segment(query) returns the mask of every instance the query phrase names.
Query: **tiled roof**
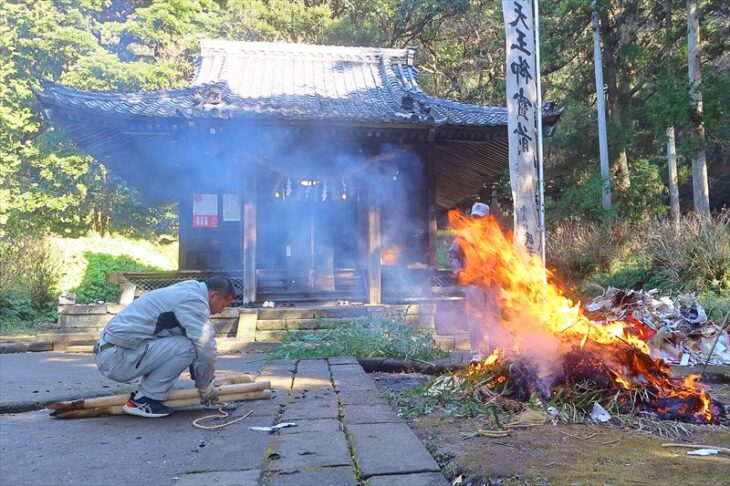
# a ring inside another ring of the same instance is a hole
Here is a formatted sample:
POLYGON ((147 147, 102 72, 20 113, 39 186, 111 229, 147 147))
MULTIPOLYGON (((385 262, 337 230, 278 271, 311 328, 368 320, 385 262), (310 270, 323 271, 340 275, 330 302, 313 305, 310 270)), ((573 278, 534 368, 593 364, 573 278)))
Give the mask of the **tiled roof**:
POLYGON ((506 125, 506 109, 501 107, 486 107, 453 102, 426 95, 420 89, 416 70, 413 64, 414 51, 407 49, 388 49, 211 40, 203 39, 197 73, 192 85, 184 89, 125 94, 120 93, 106 94, 79 91, 48 82, 39 97, 44 104, 111 114, 151 117, 206 118, 268 120, 353 122, 364 124, 441 125, 485 127, 506 125))

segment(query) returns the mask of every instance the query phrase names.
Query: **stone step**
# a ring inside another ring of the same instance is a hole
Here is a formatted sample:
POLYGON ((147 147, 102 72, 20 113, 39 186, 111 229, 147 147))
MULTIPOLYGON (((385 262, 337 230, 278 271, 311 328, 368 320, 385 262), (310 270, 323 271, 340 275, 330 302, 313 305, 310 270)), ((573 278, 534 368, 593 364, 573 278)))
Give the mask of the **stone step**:
POLYGON ((242 352, 251 344, 243 341, 238 341, 234 339, 220 339, 216 339, 216 344, 217 354, 221 355, 226 354, 234 354, 242 352))
POLYGON ((31 342, 36 340, 36 335, 8 335, 6 336, 0 336, 0 343, 5 343, 26 342, 31 342))
POLYGON ((471 351, 470 339, 468 334, 464 334, 456 337, 455 351, 471 351))
POLYGON ((267 331, 302 330, 313 330, 334 328, 347 323, 353 322, 364 323, 368 318, 356 317, 358 318, 317 319, 269 319, 257 321, 256 327, 257 331, 267 331))
POLYGON ((89 353, 89 354, 93 352, 93 345, 73 345, 75 346, 70 346, 66 347, 65 352, 68 353, 89 353))
POLYGON ((258 310, 258 320, 307 319, 342 319, 362 317, 368 317, 372 310, 370 307, 358 306, 344 306, 340 307, 322 307, 314 309, 296 308, 263 308, 258 310))
POLYGON ((471 347, 468 333, 446 333, 442 334, 437 334, 433 336, 436 343, 442 350, 449 351, 470 351, 471 347))
POLYGON ((276 330, 271 331, 256 331, 255 338, 257 342, 269 342, 278 343, 283 341, 284 337, 288 334, 297 337, 304 332, 311 333, 321 333, 326 331, 324 330, 313 330, 309 331, 299 330, 286 331, 276 330))
POLYGON ((258 309, 258 321, 267 320, 275 320, 298 319, 314 319, 314 309, 271 308, 258 309))

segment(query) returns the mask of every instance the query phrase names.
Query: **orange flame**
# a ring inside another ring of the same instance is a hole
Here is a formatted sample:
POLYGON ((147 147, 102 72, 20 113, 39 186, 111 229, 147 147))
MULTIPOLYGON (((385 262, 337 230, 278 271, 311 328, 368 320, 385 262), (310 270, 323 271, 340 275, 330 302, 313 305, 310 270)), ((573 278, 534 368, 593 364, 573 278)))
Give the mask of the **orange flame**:
POLYGON ((650 357, 650 348, 637 334, 631 324, 620 321, 594 322, 582 313, 579 302, 570 300, 554 281, 551 272, 546 272, 539 257, 514 244, 511 237, 503 232, 494 217, 470 219, 453 210, 448 214, 450 226, 457 231, 457 239, 464 253, 464 266, 459 275, 460 285, 477 285, 487 289, 496 289, 500 311, 497 323, 484 323, 489 329, 489 344, 495 351, 483 362, 470 366, 468 373, 473 374, 485 371, 498 360, 514 354, 533 358, 537 365, 540 379, 550 376, 560 365, 562 356, 576 347, 583 349, 590 341, 604 346, 591 346, 601 355, 596 357, 609 369, 615 383, 625 390, 631 390, 640 385, 650 383, 664 397, 696 397, 702 409, 692 413, 701 420, 712 421, 712 400, 698 382, 697 375, 687 377, 683 382, 670 379, 671 373, 664 365, 650 357))
POLYGON ((477 363, 473 363, 468 370, 469 374, 479 374, 485 371, 489 367, 496 363, 500 358, 502 354, 500 349, 496 349, 486 358, 482 361, 477 363))
POLYGON ((579 302, 574 302, 565 296, 562 290, 553 282, 551 273, 546 274, 549 282, 545 283, 545 272, 540 258, 515 245, 510 237, 506 236, 494 218, 468 219, 455 210, 449 213, 449 223, 457 232, 465 257, 465 266, 459 277, 459 284, 466 285, 496 286, 500 291, 499 299, 502 310, 501 326, 511 333, 513 342, 520 350, 520 344, 524 343, 527 332, 540 329, 556 336, 574 337, 580 340, 590 339, 603 344, 627 343, 649 355, 650 350, 647 344, 629 331, 626 324, 620 321, 598 324, 590 320, 582 313, 579 302))

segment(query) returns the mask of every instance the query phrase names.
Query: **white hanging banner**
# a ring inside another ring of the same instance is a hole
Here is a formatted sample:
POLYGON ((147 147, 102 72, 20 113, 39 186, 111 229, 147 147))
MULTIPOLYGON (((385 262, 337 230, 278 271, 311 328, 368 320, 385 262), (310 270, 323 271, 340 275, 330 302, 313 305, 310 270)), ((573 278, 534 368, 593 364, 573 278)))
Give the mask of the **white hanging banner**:
POLYGON ((532 255, 540 252, 540 236, 537 207, 535 198, 538 178, 536 167, 536 147, 537 135, 535 127, 536 90, 535 59, 535 51, 532 4, 530 0, 502 0, 505 25, 506 41, 506 82, 509 152, 509 169, 514 208, 514 240, 516 244, 524 246, 532 255))

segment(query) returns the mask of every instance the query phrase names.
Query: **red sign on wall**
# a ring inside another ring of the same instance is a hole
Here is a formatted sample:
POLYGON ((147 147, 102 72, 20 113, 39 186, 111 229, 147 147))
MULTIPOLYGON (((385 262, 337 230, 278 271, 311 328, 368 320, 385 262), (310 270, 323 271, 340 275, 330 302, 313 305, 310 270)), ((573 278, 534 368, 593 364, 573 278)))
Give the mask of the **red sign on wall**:
POLYGON ((218 228, 218 194, 193 193, 193 215, 192 228, 218 228))

